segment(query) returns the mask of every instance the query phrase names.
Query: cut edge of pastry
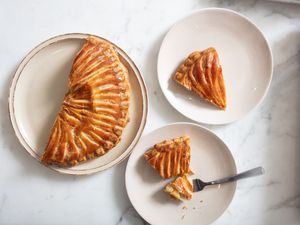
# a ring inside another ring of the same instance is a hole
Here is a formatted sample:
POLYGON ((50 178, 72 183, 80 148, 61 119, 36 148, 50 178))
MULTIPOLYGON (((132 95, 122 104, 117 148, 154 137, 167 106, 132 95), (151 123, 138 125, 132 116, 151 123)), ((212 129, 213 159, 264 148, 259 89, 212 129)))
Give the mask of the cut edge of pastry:
POLYGON ((173 199, 180 200, 188 200, 192 199, 193 193, 193 187, 192 183, 188 177, 187 173, 183 175, 178 177, 173 181, 166 185, 164 189, 164 192, 169 194, 173 199))

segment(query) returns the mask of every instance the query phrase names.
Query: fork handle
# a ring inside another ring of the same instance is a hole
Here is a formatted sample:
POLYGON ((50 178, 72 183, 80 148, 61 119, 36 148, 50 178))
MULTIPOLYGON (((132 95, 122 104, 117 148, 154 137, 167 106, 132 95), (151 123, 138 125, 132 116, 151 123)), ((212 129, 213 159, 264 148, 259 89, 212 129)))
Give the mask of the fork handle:
POLYGON ((256 176, 264 174, 264 169, 261 167, 256 167, 256 168, 240 173, 236 175, 227 177, 217 180, 210 182, 207 183, 207 185, 221 184, 223 183, 232 182, 241 179, 256 176))

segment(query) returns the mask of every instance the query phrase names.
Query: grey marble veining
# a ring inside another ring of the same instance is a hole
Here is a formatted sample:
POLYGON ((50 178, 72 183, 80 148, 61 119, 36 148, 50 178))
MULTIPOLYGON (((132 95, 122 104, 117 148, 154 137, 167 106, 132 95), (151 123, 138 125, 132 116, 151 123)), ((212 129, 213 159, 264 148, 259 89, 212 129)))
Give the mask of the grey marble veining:
POLYGON ((56 174, 35 162, 22 148, 15 137, 9 121, 7 109, 7 97, 11 78, 18 64, 28 51, 45 39, 58 34, 70 32, 85 32, 97 34, 113 41, 126 50, 140 68, 148 87, 150 108, 145 133, 168 123, 180 121, 190 121, 175 111, 165 99, 159 87, 156 75, 157 56, 162 39, 172 24, 189 13, 205 7, 222 7, 232 9, 244 14, 257 24, 269 41, 273 52, 274 64, 273 78, 269 92, 262 104, 254 111, 239 121, 225 126, 207 126, 223 138, 230 148, 235 158, 238 170, 244 170, 260 165, 265 168, 266 174, 262 177, 243 181, 239 183, 234 199, 227 211, 214 224, 276 225, 287 224, 300 224, 300 121, 299 117, 300 101, 300 6, 295 4, 286 4, 267 1, 209 0, 181 0, 152 1, 148 0, 132 1, 106 1, 92 0, 88 2, 82 0, 50 1, 42 1, 0 0, 0 24, 1 30, 0 55, 0 86, 1 93, 0 124, 0 224, 88 224, 147 224, 132 207, 126 193, 124 179, 126 160, 121 164, 107 171, 87 177, 75 177, 56 174))

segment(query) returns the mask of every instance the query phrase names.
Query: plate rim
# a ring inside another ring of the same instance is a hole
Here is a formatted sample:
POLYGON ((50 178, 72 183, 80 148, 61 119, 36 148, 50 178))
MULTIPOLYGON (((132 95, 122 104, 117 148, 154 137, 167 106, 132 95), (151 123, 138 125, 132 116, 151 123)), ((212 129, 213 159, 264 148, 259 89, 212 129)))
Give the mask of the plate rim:
POLYGON ((159 83, 160 89, 162 90, 163 94, 171 106, 178 112, 182 115, 189 119, 193 121, 201 124, 212 125, 224 125, 236 122, 240 120, 248 115, 256 109, 262 103, 266 96, 270 88, 271 83, 273 76, 274 68, 273 55, 270 43, 263 33, 261 29, 250 19, 246 16, 236 11, 229 9, 225 8, 213 7, 208 7, 210 8, 205 8, 198 10, 193 11, 193 12, 186 15, 176 21, 169 29, 165 35, 159 49, 157 60, 157 75, 159 83), (173 29, 181 22, 186 19, 190 18, 199 13, 209 12, 210 11, 216 11, 230 13, 240 17, 250 23, 258 32, 262 37, 266 44, 268 50, 268 54, 270 58, 270 68, 271 68, 266 88, 260 98, 252 108, 245 113, 240 116, 230 120, 223 122, 215 122, 207 120, 196 119, 189 116, 185 114, 183 110, 179 110, 179 107, 177 107, 172 103, 167 95, 166 91, 163 87, 163 85, 159 75, 159 63, 161 55, 161 51, 162 47, 165 43, 167 38, 170 34, 173 29))
POLYGON ((8 110, 10 122, 13 129, 14 133, 22 147, 27 153, 42 165, 52 170, 61 174, 76 175, 89 175, 106 170, 120 163, 129 156, 133 149, 136 145, 141 137, 145 127, 147 120, 149 105, 148 93, 146 84, 142 75, 138 67, 134 62, 124 50, 114 43, 100 36, 88 33, 65 33, 59 35, 53 36, 40 43, 27 53, 22 60, 18 65, 11 79, 8 98, 8 110), (95 167, 90 169, 76 170, 72 170, 71 167, 62 168, 43 164, 34 149, 28 144, 20 131, 15 115, 14 102, 14 97, 19 78, 22 74, 23 70, 33 57, 42 50, 47 47, 58 42, 71 39, 84 39, 89 36, 94 36, 99 38, 109 43, 114 46, 117 50, 119 54, 121 54, 135 72, 134 74, 138 81, 139 85, 141 89, 142 103, 142 115, 140 125, 136 133, 135 132, 135 137, 130 143, 128 147, 115 159, 109 162, 104 165, 95 167))
MULTIPOLYGON (((237 168, 235 160, 232 153, 230 149, 223 139, 213 131, 208 128, 196 123, 190 122, 176 122, 172 123, 166 124, 151 131, 147 134, 142 137, 142 139, 143 139, 161 129, 172 126, 181 125, 194 126, 203 130, 209 133, 215 137, 225 146, 228 153, 233 163, 233 168, 235 172, 236 175, 237 173, 237 168)), ((129 199, 133 207, 144 220, 151 224, 152 220, 147 217, 144 216, 142 212, 137 206, 136 208, 134 201, 133 201, 128 189, 129 177, 129 172, 128 166, 132 160, 132 153, 129 158, 126 166, 125 175, 125 182, 126 192, 129 199)), ((217 217, 210 223, 213 223, 221 217, 228 208, 232 202, 236 192, 237 188, 237 182, 232 182, 233 186, 233 192, 231 196, 230 195, 230 200, 227 206, 218 217, 217 217)), ((135 148, 134 150, 133 148, 133 154, 134 152, 135 148)))

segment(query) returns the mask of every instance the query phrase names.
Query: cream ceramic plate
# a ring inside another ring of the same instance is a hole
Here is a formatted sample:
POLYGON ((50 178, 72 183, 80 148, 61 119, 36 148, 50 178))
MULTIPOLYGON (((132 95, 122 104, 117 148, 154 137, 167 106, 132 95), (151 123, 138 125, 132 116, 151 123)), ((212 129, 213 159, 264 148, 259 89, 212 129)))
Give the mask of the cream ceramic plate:
POLYGON ((231 10, 214 8, 201 10, 181 20, 172 27, 163 40, 158 57, 158 77, 160 85, 165 96, 175 109, 187 117, 197 122, 211 124, 226 124, 240 119, 259 104, 266 94, 269 87, 272 75, 272 57, 270 48, 262 32, 250 21, 245 17, 231 10), (196 95, 186 90, 173 81, 171 77, 182 62, 191 52, 198 50, 203 50, 209 47, 215 47, 219 54, 220 62, 222 66, 226 88, 228 105, 226 111, 220 110, 214 106, 202 100, 196 95))
POLYGON ((194 173, 190 178, 199 178, 208 181, 236 174, 236 168, 234 160, 228 148, 222 140, 209 130, 198 125, 189 123, 176 123, 158 129, 149 134, 141 139, 132 153, 127 164, 125 181, 128 195, 133 205, 138 212, 145 220, 151 224, 160 224, 164 225, 185 224, 198 225, 210 224, 220 216, 228 206, 232 199, 236 188, 236 183, 228 183, 223 185, 206 188, 202 192, 194 193, 192 200, 181 202, 173 200, 165 193, 162 190, 167 183, 173 179, 163 180, 155 170, 150 167, 143 157, 144 152, 157 143, 167 139, 178 137, 184 135, 188 135, 191 140, 191 167, 194 173), (184 206, 188 209, 183 208, 184 206))
MULTIPOLYGON (((32 50, 23 60, 17 70, 13 79, 10 91, 9 102, 10 115, 13 127, 19 140, 24 147, 35 159, 39 160, 47 143, 50 131, 67 89, 67 82, 73 59, 76 54, 81 48, 88 34, 67 34, 52 38, 44 42, 32 50)), ((129 78, 131 86, 130 121, 123 132, 121 141, 118 145, 103 156, 71 168, 65 168, 49 167, 62 173, 79 175, 84 174, 89 174, 109 168, 124 159, 131 151, 138 141, 141 135, 146 122, 147 110, 147 94, 145 85, 141 75, 136 66, 126 53, 116 46, 115 46, 122 61, 129 71, 129 78)))

